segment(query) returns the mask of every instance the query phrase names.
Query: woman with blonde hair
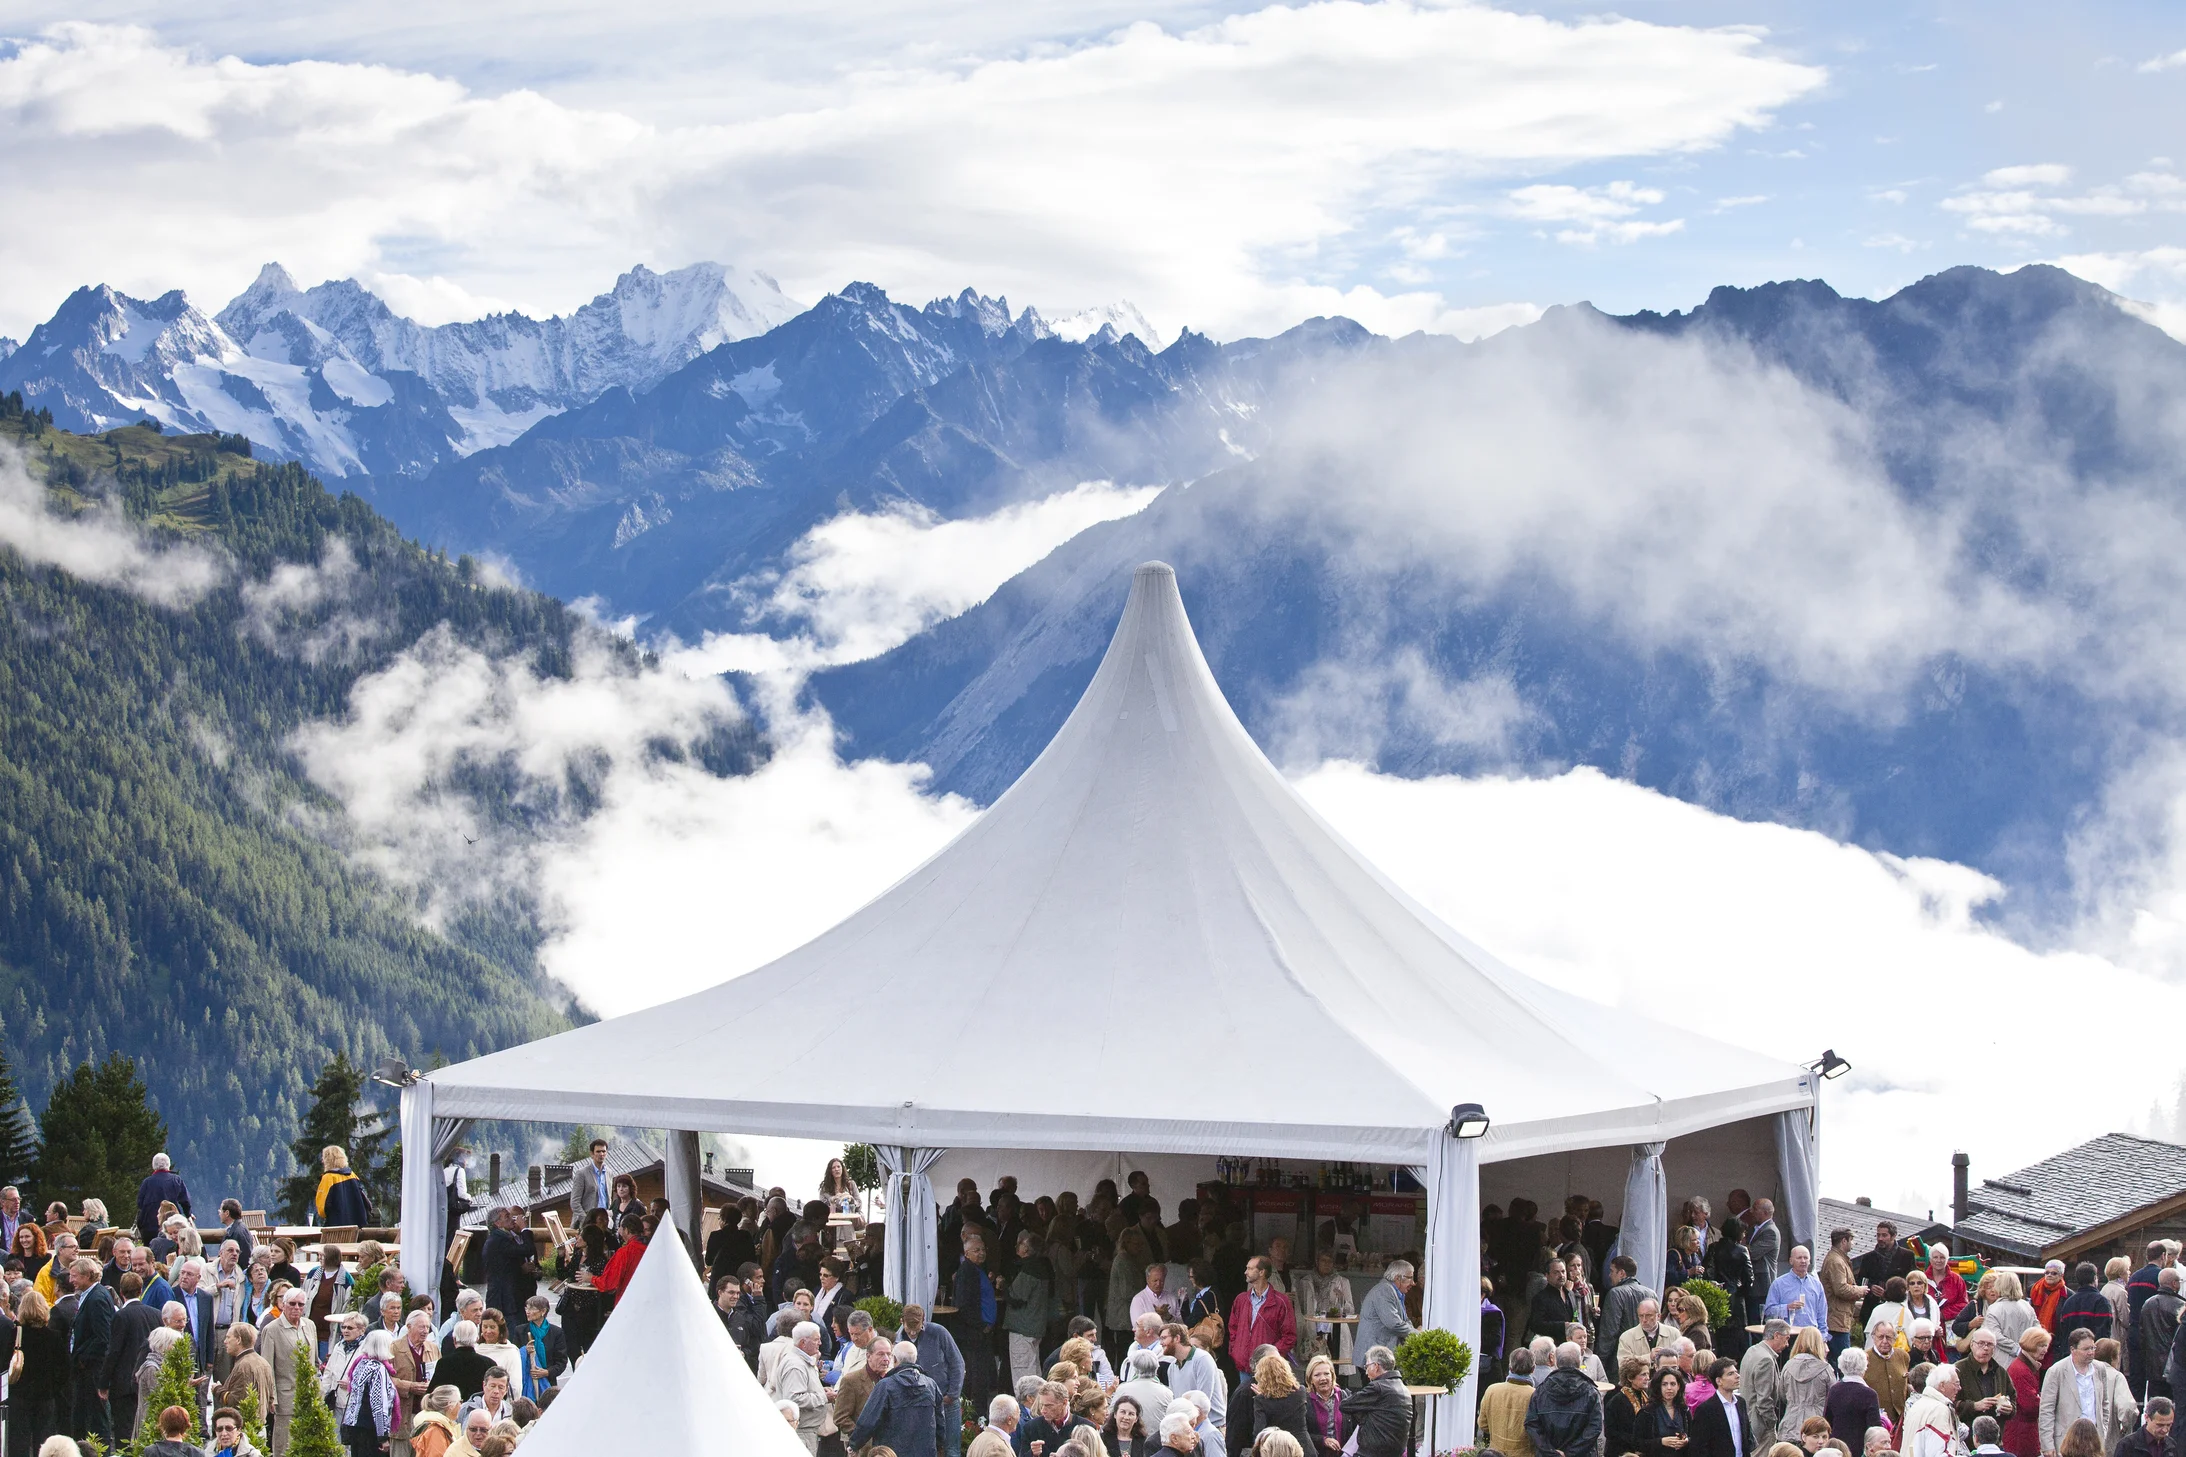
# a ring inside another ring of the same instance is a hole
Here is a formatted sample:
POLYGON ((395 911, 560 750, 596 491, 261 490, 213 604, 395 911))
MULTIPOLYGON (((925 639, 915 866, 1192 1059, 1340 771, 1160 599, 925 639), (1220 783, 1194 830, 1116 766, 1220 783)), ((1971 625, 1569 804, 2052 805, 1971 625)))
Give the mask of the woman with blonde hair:
POLYGON ((321 1156, 323 1173, 313 1198, 320 1228, 348 1226, 363 1227, 375 1223, 371 1201, 362 1182, 352 1170, 346 1150, 334 1144, 322 1149, 321 1156))
POLYGON ((1997 1340, 1996 1359, 2008 1364, 2019 1356, 2022 1339, 2028 1331, 2043 1328, 2032 1304, 2025 1299, 2023 1287, 2017 1275, 2010 1270, 1992 1270, 1981 1280, 1981 1289, 1993 1293, 1986 1303, 1979 1318, 1979 1328, 1989 1330, 1997 1340))
MULTIPOLYGON (((1795 1337, 1790 1355, 1779 1377, 1779 1396, 1781 1415, 1775 1434, 1785 1441, 1801 1440, 1804 1426, 1810 1420, 1823 1418, 1833 1378, 1827 1358, 1827 1347, 1821 1332, 1813 1327, 1801 1327, 1795 1337)), ((1828 1422, 1822 1421, 1826 1440, 1828 1422)))
POLYGON ((1677 1227, 1672 1233, 1663 1277, 1665 1290, 1682 1284, 1685 1280, 1699 1278, 1704 1274, 1705 1264, 1698 1231, 1689 1223, 1677 1227))
POLYGON ((1268 1428, 1254 1439, 1253 1450, 1259 1457, 1303 1457, 1303 1448, 1289 1430, 1284 1428, 1268 1428))
POLYGON ((1306 1394, 1297 1382, 1286 1357, 1277 1352, 1272 1352, 1258 1359, 1252 1370, 1251 1431, 1246 1434, 1257 1450, 1262 1433, 1273 1430, 1289 1435, 1297 1444, 1300 1457, 1311 1441, 1306 1394))
POLYGON ((1309 1439, 1308 1449, 1318 1457, 1341 1452, 1346 1444, 1347 1431, 1342 1410, 1342 1394, 1338 1386, 1336 1364, 1326 1352, 1311 1357, 1306 1367, 1306 1414, 1309 1439))

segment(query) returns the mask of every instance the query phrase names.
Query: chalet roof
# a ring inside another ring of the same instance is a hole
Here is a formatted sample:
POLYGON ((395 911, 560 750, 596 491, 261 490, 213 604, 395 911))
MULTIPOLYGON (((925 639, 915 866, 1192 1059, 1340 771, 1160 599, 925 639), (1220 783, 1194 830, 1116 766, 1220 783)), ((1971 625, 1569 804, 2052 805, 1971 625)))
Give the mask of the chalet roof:
POLYGON ((2045 1252, 2078 1236, 2163 1201, 2186 1195, 2186 1145, 2112 1132, 2003 1176, 1986 1180, 1969 1194, 1969 1216, 1957 1226, 1965 1237, 2033 1261, 2048 1257, 2045 1252))

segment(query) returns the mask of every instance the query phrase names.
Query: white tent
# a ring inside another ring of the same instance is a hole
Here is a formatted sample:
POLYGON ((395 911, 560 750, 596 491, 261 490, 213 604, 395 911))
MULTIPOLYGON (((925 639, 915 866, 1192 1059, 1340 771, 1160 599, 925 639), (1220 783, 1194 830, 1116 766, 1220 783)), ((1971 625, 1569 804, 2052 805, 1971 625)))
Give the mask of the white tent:
MULTIPOLYGON (((1811 1187, 1811 1076, 1799 1067, 1697 1038, 1547 987, 1500 964, 1399 891, 1330 828, 1262 755, 1221 694, 1192 634, 1169 566, 1141 566, 1111 646, 1076 709, 1038 760, 978 821, 924 865, 830 931, 770 964, 692 996, 433 1072, 404 1093, 404 1141, 424 1148, 456 1118, 516 1118, 863 1140, 912 1181, 890 1203, 891 1290, 931 1290, 933 1203, 924 1172, 947 1149, 1013 1149, 1334 1159, 1413 1167, 1429 1193, 1427 1319, 1473 1340, 1478 1322, 1479 1163, 1608 1147, 1632 1150, 1626 1226, 1653 1227, 1633 1252, 1660 1263, 1664 1141, 1741 1121, 1776 1117, 1788 1197, 1811 1187), (1480 1103, 1494 1122, 1485 1140, 1453 1137, 1453 1108, 1480 1103), (864 1051, 855 1080, 817 1075, 843 1047, 864 1051), (1189 1046, 1211 1051, 1203 1075, 1174 1076, 1189 1046), (1137 1066, 1161 1081, 1155 1093, 1117 1075, 1137 1066), (1296 1077, 1299 1043, 1311 1045, 1313 1077, 1296 1077), (1265 1076, 1241 1076, 1265 1047, 1265 1076), (1174 1029, 1157 1052, 1148 1029, 1174 1029)), ((437 1186, 423 1161, 405 1165, 404 1251, 414 1279, 437 1284, 437 1186)))
POLYGON ((807 1457, 802 1442, 781 1416, 710 1307, 702 1283, 679 1239, 656 1237, 592 1347, 522 1445, 527 1457, 595 1457, 604 1452, 672 1453, 684 1457, 807 1457))

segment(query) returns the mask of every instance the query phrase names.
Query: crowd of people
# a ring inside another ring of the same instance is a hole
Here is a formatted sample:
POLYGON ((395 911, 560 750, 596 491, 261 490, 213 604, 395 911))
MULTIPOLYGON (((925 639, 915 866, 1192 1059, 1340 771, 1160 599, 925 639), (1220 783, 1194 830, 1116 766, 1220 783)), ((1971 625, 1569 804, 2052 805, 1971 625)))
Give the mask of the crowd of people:
MULTIPOLYGON (((843 1217, 859 1200, 837 1159, 810 1201, 777 1189, 724 1206, 702 1252, 708 1291, 724 1329, 813 1457, 1229 1457, 1404 1457, 1416 1436, 1395 1352, 1421 1323, 1417 1253, 1366 1259, 1365 1208, 1345 1205, 1306 1235, 1313 1256, 1294 1265, 1288 1238, 1252 1242, 1238 1204, 1218 1185, 1166 1212, 1141 1173, 1077 1194, 1022 1199, 1008 1176, 985 1195, 967 1179, 940 1218, 942 1267, 933 1298, 882 1311, 857 1303, 880 1290, 884 1227, 843 1217)), ((1483 1211, 1477 1447, 1504 1457, 1822 1457, 2169 1457, 2173 1385, 2186 1379, 2178 1244, 2151 1242, 2143 1267, 2051 1264, 2037 1279, 1990 1268, 1970 1286, 1946 1247, 1909 1248, 1885 1222, 1863 1252, 1839 1229, 1820 1258, 1786 1240, 1769 1204, 1733 1190, 1719 1223, 1704 1198, 1683 1203, 1652 1289, 1592 1201, 1574 1198, 1552 1224, 1526 1199, 1483 1211)), ((112 1228, 99 1200, 29 1216, 17 1189, 0 1189, 0 1362, 7 1366, 8 1457, 65 1457, 139 1433, 158 1457, 287 1457, 300 1402, 325 1401, 352 1457, 508 1457, 582 1361, 669 1210, 608 1170, 604 1140, 574 1172, 568 1242, 544 1249, 525 1206, 494 1207, 435 1292, 412 1291, 385 1250, 262 1237, 233 1198, 201 1229, 184 1182, 161 1155, 141 1188, 134 1227, 112 1228), (187 1339, 195 1369, 192 1406, 154 1407, 164 1360, 187 1339)), ((327 1149, 318 1212, 370 1216, 340 1148, 327 1149)), ((448 1182, 451 1217, 472 1205, 458 1164, 448 1182)))
POLYGON ((2123 1257, 2069 1269, 2057 1260, 2027 1284, 2014 1269, 1987 1269, 1970 1285, 1946 1244, 1912 1248, 1887 1221, 1878 1224, 1871 1247, 1856 1252, 1851 1229, 1832 1230, 1819 1262, 1805 1245, 1786 1245, 1769 1204, 1733 1190, 1722 1223, 1711 1225, 1709 1200, 1687 1200, 1665 1253, 1661 1291, 1645 1286, 1593 1203, 1575 1198, 1552 1226, 1526 1201, 1485 1211, 1478 1447, 1509 1457, 1793 1457, 1876 1457, 1885 1452, 1905 1457, 2170 1457, 2174 1386, 2186 1380, 2178 1242, 2151 1241, 2139 1268, 2123 1257), (1704 1278, 1724 1290, 1730 1317, 1711 1330, 1708 1302, 1686 1287, 1704 1278))

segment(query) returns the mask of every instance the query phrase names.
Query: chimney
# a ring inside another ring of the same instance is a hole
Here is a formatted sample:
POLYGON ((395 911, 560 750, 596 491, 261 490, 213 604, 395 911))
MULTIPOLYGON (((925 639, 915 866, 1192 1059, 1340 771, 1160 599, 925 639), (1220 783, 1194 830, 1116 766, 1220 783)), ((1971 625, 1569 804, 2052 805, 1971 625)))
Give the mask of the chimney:
POLYGON ((489 1162, 489 1194, 496 1197, 500 1194, 501 1178, 501 1156, 499 1152, 495 1152, 490 1155, 489 1162))
POLYGON ((544 1181, 544 1168, 540 1165, 535 1164, 528 1167, 528 1188, 530 1199, 537 1200, 542 1195, 544 1181))
POLYGON ((1969 1156, 1962 1150, 1952 1155, 1953 1181, 1952 1212, 1954 1226, 1966 1220, 1969 1214, 1969 1156))

